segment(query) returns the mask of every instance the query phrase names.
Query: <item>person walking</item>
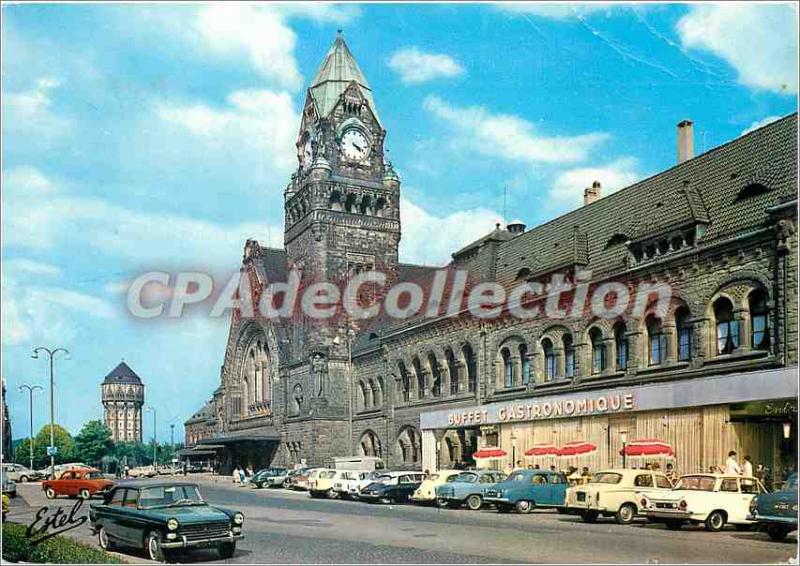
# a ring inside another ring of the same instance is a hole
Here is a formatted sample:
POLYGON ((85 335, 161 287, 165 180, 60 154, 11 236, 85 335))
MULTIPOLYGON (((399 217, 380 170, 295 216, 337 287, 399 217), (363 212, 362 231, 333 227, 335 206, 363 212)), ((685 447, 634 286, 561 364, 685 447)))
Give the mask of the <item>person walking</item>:
POLYGON ((234 484, 239 483, 240 479, 240 471, 237 465, 233 470, 232 475, 232 479, 234 484))
POLYGON ((677 475, 675 471, 672 463, 667 463, 666 466, 665 474, 672 484, 674 485, 677 479, 677 475))
POLYGON ((742 471, 736 459, 736 452, 732 450, 728 453, 728 458, 726 461, 724 471, 723 473, 729 475, 740 475, 742 471))
POLYGON ((748 477, 753 477, 753 467, 750 455, 745 455, 744 460, 742 467, 742 475, 748 477))
POLYGON ((243 467, 239 469, 240 487, 244 486, 246 482, 246 475, 245 468, 243 467))

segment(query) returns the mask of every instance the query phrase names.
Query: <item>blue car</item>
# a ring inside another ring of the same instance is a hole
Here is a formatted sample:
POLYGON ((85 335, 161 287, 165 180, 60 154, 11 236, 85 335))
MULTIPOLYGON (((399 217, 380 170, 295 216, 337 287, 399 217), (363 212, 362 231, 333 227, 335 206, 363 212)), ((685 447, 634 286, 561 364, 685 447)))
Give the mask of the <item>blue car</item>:
POLYGON ((750 515, 748 519, 756 522, 760 528, 764 529, 772 539, 779 542, 784 540, 790 532, 797 530, 798 526, 798 501, 797 474, 792 474, 782 489, 776 492, 758 495, 751 500, 750 507, 750 515))
POLYGON ((483 505, 484 491, 505 478, 505 473, 491 470, 476 470, 463 472, 447 480, 447 483, 436 487, 436 499, 438 507, 459 507, 465 503, 470 510, 479 510, 483 505))
POLYGON ((485 492, 484 499, 486 503, 494 504, 499 512, 506 512, 514 508, 521 513, 529 513, 536 507, 550 507, 563 508, 565 504, 565 496, 568 485, 564 474, 543 470, 526 469, 512 472, 506 479, 485 492))

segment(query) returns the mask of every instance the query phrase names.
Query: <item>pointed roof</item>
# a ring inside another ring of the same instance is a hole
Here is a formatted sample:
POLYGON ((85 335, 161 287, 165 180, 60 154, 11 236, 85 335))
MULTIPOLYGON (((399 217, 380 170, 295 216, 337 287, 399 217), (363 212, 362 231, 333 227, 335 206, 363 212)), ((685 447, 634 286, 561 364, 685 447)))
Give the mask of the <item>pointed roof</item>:
POLYGON ((310 86, 310 92, 315 101, 320 116, 326 116, 330 114, 342 93, 344 92, 351 82, 356 81, 376 118, 380 122, 375 105, 370 86, 359 66, 346 44, 340 31, 310 86))
POLYGON ((109 383, 130 383, 141 384, 142 382, 139 376, 123 361, 122 361, 106 376, 103 382, 104 384, 109 383))

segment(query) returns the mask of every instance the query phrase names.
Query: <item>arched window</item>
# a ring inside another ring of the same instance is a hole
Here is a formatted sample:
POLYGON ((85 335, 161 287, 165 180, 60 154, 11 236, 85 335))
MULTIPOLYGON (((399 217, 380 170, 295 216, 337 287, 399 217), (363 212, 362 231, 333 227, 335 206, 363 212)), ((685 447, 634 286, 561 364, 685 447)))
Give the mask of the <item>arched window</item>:
POLYGON ((345 200, 345 205, 344 207, 346 212, 356 212, 356 196, 353 194, 348 194, 345 200))
POLYGON ((528 385, 531 381, 532 376, 530 358, 529 360, 527 344, 522 343, 519 347, 519 354, 521 362, 522 381, 523 385, 528 385))
POLYGON ((361 455, 365 457, 382 457, 382 451, 380 439, 372 430, 367 430, 362 434, 359 444, 360 442, 361 455))
POLYGON ((293 389, 291 409, 291 414, 295 416, 299 415, 302 407, 303 401, 303 392, 301 384, 296 384, 293 389))
POLYGON ((683 307, 676 310, 675 317, 678 341, 678 361, 687 361, 691 360, 692 354, 692 326, 689 320, 690 314, 687 308, 683 307))
POLYGON ((459 392, 459 381, 458 368, 456 364, 455 357, 452 350, 449 348, 445 350, 445 355, 450 381, 450 392, 453 396, 459 392))
POLYGON ((727 298, 721 297, 714 304, 714 312, 716 328, 717 354, 719 355, 732 353, 740 344, 740 340, 739 323, 734 317, 732 304, 727 298))
POLYGON ((420 436, 418 431, 414 427, 408 426, 402 429, 398 436, 397 443, 399 447, 403 462, 409 464, 418 462, 420 458, 420 436))
POLYGON ((556 360, 552 342, 549 338, 545 338, 542 342, 542 347, 544 355, 544 377, 545 381, 552 381, 556 376, 556 360))
POLYGON ((429 364, 432 376, 432 394, 437 397, 441 395, 442 391, 441 390, 442 380, 438 362, 434 354, 430 352, 428 359, 429 364))
POLYGON ((420 361, 418 357, 415 357, 412 362, 417 382, 417 395, 418 399, 422 399, 424 397, 425 389, 425 380, 420 361))
POLYGON ((502 360, 503 366, 503 385, 505 388, 509 388, 513 386, 513 365, 510 352, 509 352, 508 348, 502 348, 501 353, 502 360))
POLYGON ((465 344, 462 349, 466 368, 468 389, 469 393, 474 393, 477 389, 477 373, 476 362, 473 350, 470 344, 465 344))
POLYGON ((616 355, 616 367, 617 371, 624 371, 627 369, 628 361, 628 346, 627 331, 625 323, 619 321, 614 328, 614 332, 616 355))
POLYGON ((374 381, 372 382, 373 396, 373 402, 375 407, 382 407, 384 402, 384 385, 383 378, 379 377, 374 381))
POLYGON ((667 336, 663 331, 661 322, 657 317, 650 315, 646 320, 646 325, 648 336, 648 352, 649 365, 659 365, 665 362, 667 351, 667 336))
POLYGON ((603 343, 602 332, 597 328, 592 328, 589 334, 591 344, 592 368, 592 374, 601 374, 605 369, 605 346, 603 343))
POLYGON ((767 295, 763 290, 759 289, 751 293, 748 299, 749 308, 751 323, 751 348, 757 350, 765 350, 769 349, 769 333, 767 295))
POLYGON ((398 365, 401 378, 401 384, 403 395, 403 401, 411 401, 411 379, 404 362, 400 361, 398 365))
POLYGON ((365 410, 367 407, 367 392, 365 383, 360 380, 358 389, 357 410, 365 410))
POLYGON ((565 377, 569 378, 573 378, 575 373, 575 359, 573 342, 571 334, 565 334, 562 339, 565 359, 565 377))

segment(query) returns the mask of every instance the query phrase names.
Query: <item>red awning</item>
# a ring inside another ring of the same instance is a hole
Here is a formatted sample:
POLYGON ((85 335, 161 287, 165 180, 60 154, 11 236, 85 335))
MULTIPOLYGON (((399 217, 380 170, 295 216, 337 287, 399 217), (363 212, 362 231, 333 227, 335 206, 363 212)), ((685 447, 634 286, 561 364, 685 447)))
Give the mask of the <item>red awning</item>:
POLYGON ((473 453, 473 458, 476 459, 502 458, 507 456, 507 452, 501 449, 497 448, 484 448, 473 453))
POLYGON ((675 458, 676 454, 672 446, 667 442, 657 439, 636 439, 626 444, 623 450, 620 450, 620 454, 629 457, 656 457, 675 458))
POLYGON ((597 445, 584 441, 574 441, 566 444, 559 449, 558 455, 562 457, 568 457, 579 456, 589 454, 597 450, 597 445))
POLYGON ((525 453, 525 456, 531 457, 544 456, 557 456, 559 453, 559 449, 555 445, 551 444, 539 444, 531 446, 525 453))

